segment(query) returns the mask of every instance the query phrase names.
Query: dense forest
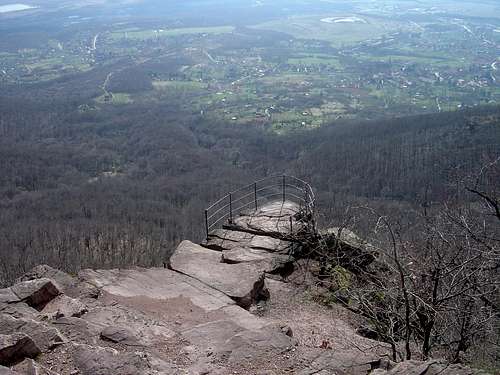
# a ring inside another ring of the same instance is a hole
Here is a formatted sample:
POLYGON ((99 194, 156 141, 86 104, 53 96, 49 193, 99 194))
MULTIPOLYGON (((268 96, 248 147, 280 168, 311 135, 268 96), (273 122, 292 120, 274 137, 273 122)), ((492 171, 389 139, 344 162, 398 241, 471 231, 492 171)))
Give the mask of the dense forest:
MULTIPOLYGON (((179 113, 175 105, 143 103, 103 107, 97 110, 56 93, 50 98, 31 99, 17 94, 0 97, 0 257, 2 284, 8 283, 34 265, 44 263, 73 272, 83 267, 120 267, 138 264, 146 266, 161 265, 178 242, 183 238, 201 239, 203 231, 203 208, 220 195, 260 177, 283 172, 309 180, 317 192, 320 221, 326 223, 335 222, 346 206, 361 202, 390 210, 396 215, 443 203, 453 198, 458 202, 464 194, 464 181, 498 158, 500 147, 500 107, 482 107, 454 112, 365 122, 339 120, 317 130, 295 131, 279 135, 262 126, 253 127, 222 123, 207 117, 179 113)), ((487 186, 500 186, 498 173, 489 173, 487 186)), ((477 199, 469 196, 464 201, 477 199)))

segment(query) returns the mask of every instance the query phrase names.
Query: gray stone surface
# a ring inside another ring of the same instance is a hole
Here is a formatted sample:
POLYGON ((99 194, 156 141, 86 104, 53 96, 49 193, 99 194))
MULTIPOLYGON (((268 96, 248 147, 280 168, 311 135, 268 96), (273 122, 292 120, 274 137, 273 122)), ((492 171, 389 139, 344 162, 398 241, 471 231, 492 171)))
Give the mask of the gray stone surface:
POLYGON ((81 281, 76 278, 71 276, 66 273, 46 265, 40 265, 35 267, 16 281, 19 282, 46 278, 55 281, 61 292, 72 298, 89 298, 87 297, 96 298, 98 295, 98 289, 91 285, 81 281))
POLYGON ((108 341, 120 342, 129 346, 153 346, 155 343, 164 341, 175 335, 166 322, 160 321, 135 309, 112 305, 110 306, 100 306, 96 307, 82 318, 87 321, 94 327, 99 327, 99 334, 102 339, 108 339, 108 341))
POLYGON ((234 222, 236 226, 246 230, 253 231, 259 234, 279 234, 284 235, 301 230, 304 226, 303 223, 296 220, 295 216, 300 210, 299 205, 288 201, 284 202, 284 203, 280 201, 267 204, 259 209, 257 212, 237 217, 234 222))
POLYGON ((128 375, 153 374, 149 368, 147 359, 142 356, 138 353, 130 352, 120 352, 114 349, 81 344, 75 346, 73 357, 74 362, 82 375, 128 375))
POLYGON ((379 365, 380 359, 375 355, 362 351, 353 349, 353 350, 334 351, 332 350, 321 350, 317 356, 313 358, 307 368, 298 373, 301 375, 310 375, 322 373, 328 374, 347 375, 366 375, 368 374, 379 365))
POLYGON ((43 322, 40 322, 32 319, 22 318, 18 318, 5 314, 0 314, 0 332, 6 334, 24 333, 31 338, 42 352, 47 352, 55 347, 64 343, 65 341, 60 332, 55 328, 43 322))
POLYGON ((81 300, 69 297, 65 295, 59 295, 47 304, 42 311, 42 313, 51 319, 58 319, 62 317, 80 317, 88 311, 87 307, 81 300))
POLYGON ((1 308, 1 313, 10 315, 17 318, 28 318, 32 319, 36 317, 39 313, 39 312, 22 301, 17 303, 13 303, 6 305, 2 310, 1 308))
POLYGON ((270 252, 281 252, 286 251, 292 248, 292 243, 284 240, 267 236, 259 235, 241 231, 235 231, 224 229, 216 229, 209 234, 209 239, 202 245, 217 250, 230 250, 234 248, 246 248, 266 250, 270 252))
POLYGON ((214 311, 225 307, 234 304, 233 300, 223 293, 210 287, 199 281, 188 276, 164 268, 148 269, 137 268, 128 270, 85 270, 79 273, 79 277, 83 280, 93 285, 110 294, 128 298, 142 296, 157 300, 168 300, 185 296, 195 305, 206 311, 214 311))
POLYGON ((269 252, 264 250, 248 248, 235 247, 230 250, 226 250, 222 251, 222 261, 225 263, 234 263, 232 264, 243 263, 261 261, 271 261, 275 255, 275 254, 269 252))
POLYGON ((170 259, 170 267, 174 270, 182 273, 200 281, 209 286, 224 293, 235 301, 241 306, 247 308, 253 303, 266 294, 263 272, 252 266, 244 263, 232 265, 221 263, 221 253, 204 248, 189 241, 183 241, 177 248, 175 252, 170 259))
POLYGON ((8 304, 21 301, 20 300, 20 298, 13 292, 11 288, 6 288, 4 289, 0 289, 0 310, 3 304, 8 304))
POLYGON ((116 343, 120 343, 124 345, 131 346, 141 346, 141 342, 133 330, 127 327, 121 326, 109 326, 101 331, 100 335, 101 339, 107 340, 116 343))
POLYGON ((239 333, 245 330, 233 321, 229 320, 219 320, 198 325, 182 332, 182 336, 190 342, 198 346, 202 350, 218 351, 230 338, 239 333))
POLYGON ((232 248, 234 249, 222 251, 222 259, 224 263, 234 264, 243 263, 250 263, 253 267, 262 272, 273 274, 279 274, 283 276, 290 274, 293 269, 294 258, 285 254, 275 253, 271 253, 264 250, 247 248, 232 248))
POLYGON ((101 327, 80 318, 72 317, 63 317, 53 322, 52 321, 52 325, 58 329, 64 336, 68 340, 72 342, 79 342, 91 344, 97 344, 101 327))
MULTIPOLYGON (((358 337, 346 319, 322 312, 319 306, 311 309, 300 301, 294 301, 295 284, 269 280, 264 284, 264 272, 280 272, 292 260, 288 255, 291 244, 272 237, 282 224, 289 227, 289 217, 293 218, 294 231, 303 225, 293 217, 298 207, 287 202, 283 208, 279 202, 262 207, 256 214, 237 218, 258 234, 224 229, 214 231, 207 244, 219 251, 214 251, 184 240, 170 261, 171 269, 84 270, 75 278, 46 266, 40 266, 24 276, 14 287, 0 290, 0 333, 10 333, 0 337, 5 349, 18 344, 12 337, 41 353, 35 362, 16 349, 16 364, 13 370, 23 374, 54 375, 48 368, 54 368, 61 374, 95 375, 164 374, 268 374, 285 372, 303 375, 385 375, 451 375, 482 374, 463 366, 449 365, 442 361, 412 361, 386 366, 384 344, 358 337), (255 315, 244 309, 268 292, 267 285, 275 297, 270 303, 254 306, 255 315), (319 347, 322 339, 332 344, 319 347), (325 325, 333 325, 336 329, 325 329, 325 325), (27 304, 44 309, 40 312, 27 304), (268 229, 272 236, 263 235, 268 229)), ((339 237, 346 245, 362 247, 353 233, 344 232, 339 237)), ((0 367, 0 373, 12 374, 9 369, 0 367)))
POLYGON ((264 354, 271 354, 278 355, 284 352, 291 350, 295 343, 293 339, 282 331, 279 327, 268 326, 258 330, 247 330, 237 333, 227 340, 219 351, 223 355, 228 356, 230 361, 237 363, 245 359, 253 358, 257 360, 264 354))
POLYGON ((14 370, 19 373, 25 375, 59 375, 59 374, 46 368, 38 363, 32 359, 28 358, 13 367, 14 370))
POLYGON ((46 278, 39 279, 24 281, 18 283, 11 287, 12 292, 21 300, 26 302, 30 306, 40 311, 49 302, 61 293, 58 286, 51 280, 46 278))
MULTIPOLYGON (((1 366, 0 367, 0 375, 21 375, 21 373, 14 371, 7 367, 1 366)), ((28 375, 26 374, 25 374, 23 375, 28 375)))
POLYGON ((423 375, 421 374, 430 375, 488 375, 484 371, 472 369, 466 366, 455 364, 450 364, 443 360, 429 360, 424 362, 411 360, 399 363, 393 368, 387 371, 379 369, 373 372, 374 375, 423 375))
POLYGON ((12 334, 0 334, 0 365, 9 366, 21 361, 26 358, 35 358, 41 351, 30 337, 22 333, 14 333, 12 334))

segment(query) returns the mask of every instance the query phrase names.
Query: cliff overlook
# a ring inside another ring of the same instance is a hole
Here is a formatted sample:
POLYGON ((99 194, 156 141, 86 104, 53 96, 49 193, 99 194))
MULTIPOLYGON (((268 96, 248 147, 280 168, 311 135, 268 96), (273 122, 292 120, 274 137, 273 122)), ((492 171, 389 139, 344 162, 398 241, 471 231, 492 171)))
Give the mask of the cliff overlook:
POLYGON ((100 375, 165 374, 421 374, 473 374, 471 369, 434 360, 424 362, 410 361, 396 364, 389 360, 390 350, 387 344, 360 336, 355 330, 356 317, 343 307, 325 308, 311 300, 314 276, 306 265, 307 259, 296 259, 301 244, 293 241, 294 236, 309 227, 311 218, 305 217, 300 206, 288 201, 270 202, 249 213, 241 213, 230 226, 213 230, 202 245, 183 240, 168 262, 168 268, 95 270, 84 270, 76 275, 70 275, 46 266, 39 266, 19 279, 15 285, 0 291, 0 366, 0 374, 67 374, 100 375))

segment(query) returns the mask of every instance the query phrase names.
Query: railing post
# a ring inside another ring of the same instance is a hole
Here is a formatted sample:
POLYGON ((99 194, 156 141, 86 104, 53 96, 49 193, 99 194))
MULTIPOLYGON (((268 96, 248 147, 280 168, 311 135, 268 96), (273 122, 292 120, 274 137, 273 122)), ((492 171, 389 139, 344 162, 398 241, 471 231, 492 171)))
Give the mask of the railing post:
POLYGON ((257 184, 258 183, 254 182, 254 198, 255 208, 256 212, 258 208, 257 197, 257 184))
POLYGON ((208 215, 208 211, 209 210, 205 209, 205 221, 206 233, 206 237, 207 241, 209 237, 209 232, 208 215))
POLYGON ((229 203, 230 213, 229 211, 230 216, 229 219, 229 223, 231 224, 233 223, 233 219, 232 202, 232 193, 229 193, 229 203))
POLYGON ((304 201, 306 213, 308 213, 309 209, 309 198, 308 187, 306 186, 304 186, 304 190, 305 196, 304 201))
POLYGON ((285 188, 286 182, 286 177, 287 176, 283 175, 282 192, 283 198, 283 202, 285 202, 286 198, 285 200, 286 194, 285 188))

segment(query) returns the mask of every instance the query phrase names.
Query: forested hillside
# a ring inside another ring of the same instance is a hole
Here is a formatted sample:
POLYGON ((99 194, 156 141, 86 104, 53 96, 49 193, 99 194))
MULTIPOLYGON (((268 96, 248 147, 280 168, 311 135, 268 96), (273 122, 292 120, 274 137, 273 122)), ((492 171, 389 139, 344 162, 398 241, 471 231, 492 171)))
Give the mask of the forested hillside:
MULTIPOLYGON (((136 103, 93 110, 57 96, 51 99, 30 100, 15 96, 0 98, 0 265, 3 285, 36 264, 45 263, 71 272, 83 267, 120 267, 137 264, 148 266, 161 264, 179 240, 186 238, 200 239, 203 231, 203 208, 219 195, 262 176, 285 172, 309 180, 317 191, 319 208, 323 213, 322 220, 331 221, 346 204, 386 201, 401 207, 419 207, 445 201, 463 188, 459 180, 477 173, 482 167, 500 155, 500 107, 486 107, 455 112, 366 122, 340 120, 320 129, 277 134, 264 127, 253 127, 222 123, 211 118, 180 113, 174 106, 136 103)), ((488 176, 490 186, 500 186, 497 174, 488 176)))

